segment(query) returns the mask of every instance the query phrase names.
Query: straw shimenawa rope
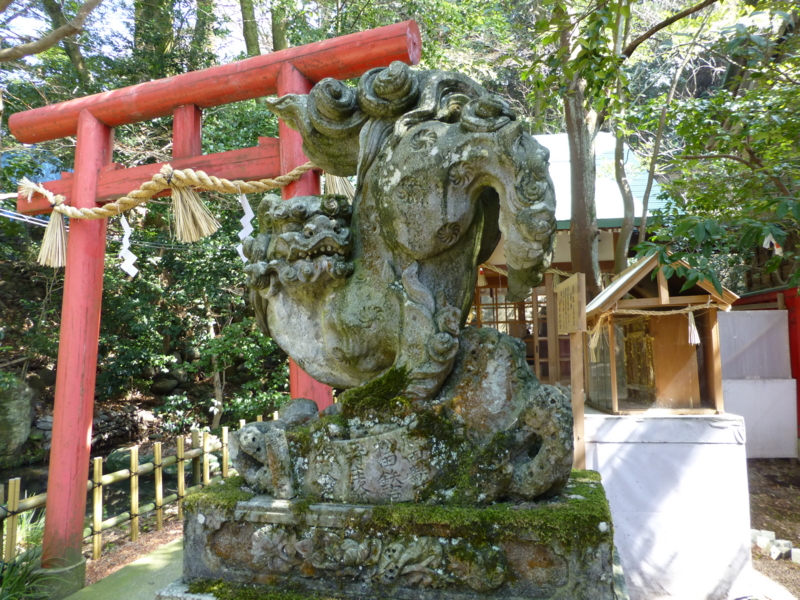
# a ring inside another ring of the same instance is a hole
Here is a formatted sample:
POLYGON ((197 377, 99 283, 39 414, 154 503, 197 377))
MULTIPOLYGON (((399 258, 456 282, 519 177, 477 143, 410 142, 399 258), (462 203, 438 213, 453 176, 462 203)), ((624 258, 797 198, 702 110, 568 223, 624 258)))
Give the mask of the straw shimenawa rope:
POLYGON ((731 306, 713 303, 709 300, 707 303, 687 306, 681 309, 663 311, 659 310, 619 309, 613 309, 602 313, 595 324, 588 333, 589 337, 589 347, 592 352, 596 349, 605 323, 611 315, 657 316, 658 317, 672 315, 692 313, 697 311, 715 308, 725 311, 729 311, 731 306))
POLYGON ((267 178, 249 182, 238 180, 233 181, 208 175, 204 172, 191 169, 175 170, 168 163, 146 183, 115 201, 98 207, 78 208, 64 204, 65 197, 54 194, 42 186, 23 178, 19 184, 19 193, 26 194, 29 202, 35 192, 43 195, 53 207, 51 222, 53 229, 45 238, 39 257, 40 264, 56 267, 65 265, 66 259, 66 243, 61 214, 78 219, 99 219, 118 215, 150 200, 157 194, 168 189, 173 189, 173 201, 176 217, 176 237, 183 242, 195 241, 216 231, 219 225, 192 188, 234 194, 264 192, 285 186, 299 179, 305 172, 317 168, 311 161, 286 174, 273 179, 267 178), (58 224, 61 220, 60 235, 58 224))

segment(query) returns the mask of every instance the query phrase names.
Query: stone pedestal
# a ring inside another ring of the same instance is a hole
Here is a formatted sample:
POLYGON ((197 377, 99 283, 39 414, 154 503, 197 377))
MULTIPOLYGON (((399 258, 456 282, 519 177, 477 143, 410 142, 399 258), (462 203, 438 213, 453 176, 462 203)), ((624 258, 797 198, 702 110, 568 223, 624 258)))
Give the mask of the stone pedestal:
POLYGON ((562 494, 549 500, 475 508, 406 503, 378 506, 323 503, 318 504, 245 494, 235 479, 186 498, 184 584, 162 592, 159 598, 209 598, 208 593, 227 587, 262 585, 267 598, 270 590, 289 589, 316 597, 459 600, 504 599, 614 600, 611 517, 598 473, 576 470, 562 494))

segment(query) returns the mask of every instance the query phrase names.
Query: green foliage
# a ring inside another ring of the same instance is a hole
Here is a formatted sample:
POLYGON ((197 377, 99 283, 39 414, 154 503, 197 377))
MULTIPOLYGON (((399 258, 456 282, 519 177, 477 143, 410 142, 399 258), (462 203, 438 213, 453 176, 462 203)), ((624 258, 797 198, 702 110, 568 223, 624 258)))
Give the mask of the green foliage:
POLYGON ((41 545, 43 538, 45 519, 44 509, 40 510, 26 511, 19 515, 18 522, 18 546, 24 550, 28 550, 41 545))
POLYGON ((49 579, 46 574, 34 572, 38 568, 42 549, 36 548, 27 551, 17 556, 8 563, 0 561, 0 600, 45 600, 49 596, 44 587, 49 579))
POLYGON ((662 186, 668 203, 652 224, 652 241, 639 247, 640 253, 648 254, 658 253, 661 264, 669 264, 667 250, 690 263, 689 281, 709 280, 719 289, 720 283, 714 272, 721 268, 728 284, 735 287, 739 283, 735 273, 752 270, 752 262, 766 274, 776 272, 790 286, 800 283, 795 245, 800 227, 800 193, 796 183, 800 178, 800 100, 797 94, 797 83, 800 79, 800 36, 791 30, 780 36, 786 17, 781 2, 762 3, 770 12, 754 11, 747 20, 724 28, 710 49, 719 54, 729 56, 735 68, 723 87, 701 96, 680 101, 669 116, 677 150, 666 162, 671 179, 662 186), (765 260, 755 259, 755 250, 763 245, 770 256, 765 260))

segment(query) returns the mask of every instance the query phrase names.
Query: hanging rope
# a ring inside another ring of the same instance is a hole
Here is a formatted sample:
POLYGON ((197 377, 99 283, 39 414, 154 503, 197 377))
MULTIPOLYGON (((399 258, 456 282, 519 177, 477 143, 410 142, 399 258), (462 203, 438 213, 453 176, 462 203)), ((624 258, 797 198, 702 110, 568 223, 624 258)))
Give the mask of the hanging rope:
POLYGON ((98 207, 78 208, 64 204, 65 197, 54 194, 42 186, 23 178, 19 183, 19 191, 30 201, 34 193, 43 195, 54 208, 38 258, 40 264, 53 267, 66 266, 66 234, 62 215, 77 219, 100 219, 118 215, 150 200, 157 194, 168 189, 172 190, 173 205, 176 221, 176 236, 179 241, 192 242, 212 234, 219 228, 219 224, 199 197, 193 188, 232 194, 264 192, 285 186, 299 179, 306 172, 317 167, 310 161, 286 174, 273 179, 268 178, 247 182, 239 180, 233 181, 208 175, 204 172, 191 169, 175 170, 167 163, 152 178, 116 201, 98 207))
MULTIPOLYGON (((664 311, 658 310, 617 309, 613 309, 602 313, 593 327, 589 330, 589 347, 593 354, 599 343, 600 339, 600 335, 603 330, 606 323, 611 315, 653 316, 658 317, 681 314, 691 314, 697 311, 706 310, 712 308, 716 308, 725 311, 729 311, 731 306, 719 304, 712 304, 710 301, 705 304, 693 305, 680 309, 664 311)), ((690 343, 692 343, 690 334, 690 343)))

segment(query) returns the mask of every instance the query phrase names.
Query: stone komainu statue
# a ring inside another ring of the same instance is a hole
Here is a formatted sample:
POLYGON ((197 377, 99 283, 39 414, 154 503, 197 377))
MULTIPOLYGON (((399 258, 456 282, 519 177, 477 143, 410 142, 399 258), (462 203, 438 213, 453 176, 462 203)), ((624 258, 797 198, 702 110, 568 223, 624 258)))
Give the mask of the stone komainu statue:
POLYGON ((297 197, 285 202, 270 195, 258 206, 259 234, 245 241, 250 289, 260 325, 312 378, 347 391, 338 406, 319 420, 312 405, 290 407, 291 418, 250 425, 236 435, 234 452, 239 469, 256 488, 283 498, 308 493, 327 500, 373 502, 409 500, 484 502, 506 497, 529 498, 557 492, 568 479, 572 461, 572 417, 567 399, 556 389, 540 385, 527 366, 522 342, 495 331, 464 327, 474 293, 478 265, 489 258, 504 233, 510 301, 524 300, 550 265, 555 229, 555 195, 548 173, 548 151, 527 134, 506 102, 463 75, 438 71, 414 71, 400 62, 365 73, 356 90, 334 79, 322 80, 306 95, 291 95, 269 102, 269 108, 303 136, 305 154, 329 174, 358 177, 353 205, 342 196, 297 197))

